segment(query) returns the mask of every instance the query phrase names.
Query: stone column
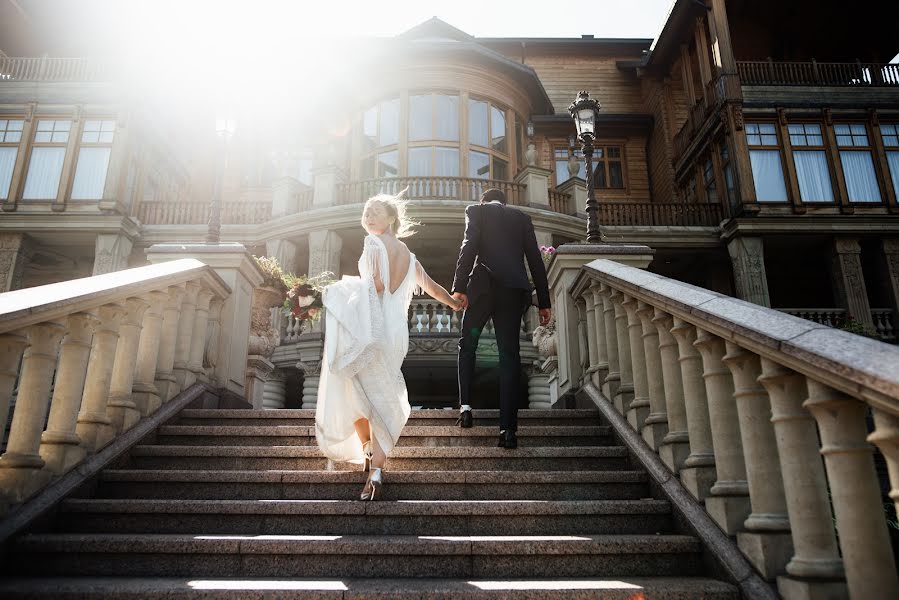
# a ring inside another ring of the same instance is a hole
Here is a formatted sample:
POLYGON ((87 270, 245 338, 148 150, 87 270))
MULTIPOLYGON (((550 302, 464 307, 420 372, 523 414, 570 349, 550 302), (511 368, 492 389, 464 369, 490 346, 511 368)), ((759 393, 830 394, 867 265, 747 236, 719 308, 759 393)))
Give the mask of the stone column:
POLYGON ((99 321, 94 335, 80 411, 77 420, 76 430, 86 454, 93 454, 113 439, 115 431, 107 410, 112 375, 119 337, 120 326, 125 315, 125 308, 119 303, 110 303, 100 307, 97 312, 99 321))
POLYGON ((685 486, 697 500, 702 501, 707 497, 716 478, 715 461, 710 422, 709 410, 703 373, 702 357, 694 346, 697 335, 695 326, 678 318, 674 318, 671 332, 677 341, 683 387, 690 452, 683 465, 680 475, 685 486))
POLYGON ((185 287, 185 293, 181 305, 177 339, 173 367, 176 383, 174 394, 170 389, 170 398, 194 383, 194 374, 189 367, 192 344, 192 338, 196 317, 197 299, 200 289, 200 285, 190 281, 185 287))
POLYGON ((659 451, 660 458, 675 474, 679 473, 684 461, 690 453, 689 438, 683 386, 679 361, 678 345, 671 332, 673 321, 671 315, 655 308, 652 321, 659 333, 659 349, 662 374, 664 382, 666 408, 668 424, 668 432, 663 439, 659 451))
POLYGON ((8 421, 12 395, 19 372, 20 362, 24 351, 28 344, 27 336, 22 332, 11 332, 0 335, 0 421, 3 425, 0 429, 0 446, 5 440, 5 425, 8 421))
POLYGON ((596 281, 590 284, 590 290, 594 307, 594 314, 595 330, 593 333, 597 341, 597 370, 593 373, 592 380, 594 384, 598 389, 602 389, 602 384, 609 371, 609 365, 607 345, 605 331, 605 321, 604 306, 600 290, 600 286, 596 281))
POLYGON ((325 230, 317 230, 309 233, 309 259, 308 272, 310 276, 316 276, 323 272, 330 271, 339 277, 340 265, 340 259, 342 248, 342 238, 335 231, 325 230))
POLYGON ((132 396, 132 388, 137 360, 144 313, 150 305, 144 298, 128 298, 125 304, 125 315, 119 331, 120 336, 116 351, 115 361, 110 388, 110 394, 107 411, 117 432, 121 433, 128 430, 140 420, 141 412, 132 396))
POLYGON ((888 283, 890 302, 890 307, 893 311, 893 330, 899 332, 899 238, 882 240, 882 249, 886 265, 886 269, 885 278, 888 283))
POLYGON ((832 272, 835 290, 835 297, 839 303, 856 322, 864 326, 866 330, 873 333, 875 331, 860 258, 861 248, 857 239, 849 238, 835 238, 834 243, 833 268, 832 272))
POLYGON ((134 380, 132 384, 132 399, 142 416, 148 416, 157 410, 162 402, 155 383, 155 376, 162 330, 164 306, 168 300, 167 292, 154 291, 147 294, 145 298, 149 306, 144 314, 136 361, 134 380))
POLYGON ((646 443, 656 451, 661 447, 662 441, 668 432, 668 420, 665 396, 665 386, 662 373, 658 330, 652 322, 654 307, 639 301, 636 313, 641 322, 643 344, 647 377, 647 384, 650 406, 649 414, 646 418, 641 433, 646 443))
POLYGON ((552 397, 550 389, 550 376, 541 369, 541 361, 535 360, 530 368, 526 369, 528 380, 528 391, 529 409, 550 409, 552 406, 552 397))
MULTIPOLYGON (((586 329, 585 334, 588 347, 588 365, 585 374, 585 381, 593 381, 594 375, 598 369, 598 346, 603 342, 596 335, 596 307, 593 301, 593 296, 591 290, 584 290, 582 297, 584 302, 586 317, 586 329)), ((603 315, 600 311, 600 319, 603 315)))
POLYGON ((698 328, 696 340, 693 344, 702 356, 703 368, 717 478, 705 500, 706 510, 726 534, 733 536, 741 529, 750 512, 749 491, 738 415, 731 372, 723 362, 726 351, 724 340, 698 328))
POLYGON ((770 307, 770 302, 764 260, 763 242, 762 238, 750 237, 741 237, 730 240, 727 245, 731 260, 733 269, 736 294, 738 298, 764 306, 770 307))
POLYGON ((301 408, 306 409, 315 409, 317 405, 318 384, 320 380, 321 362, 299 362, 296 367, 304 374, 302 393, 302 403, 301 408))
POLYGON ((262 408, 269 409, 284 409, 286 402, 286 390, 285 377, 283 371, 275 368, 265 381, 264 385, 262 403, 262 408))
POLYGON ((889 495, 896 505, 897 512, 899 509, 899 417, 879 409, 873 409, 875 429, 868 437, 868 441, 876 445, 884 456, 886 460, 891 488, 889 495))
POLYGON ((758 356, 730 342, 726 342, 727 354, 723 359, 733 375, 736 401, 747 471, 747 478, 750 495, 751 514, 744 523, 747 532, 737 533, 738 545, 765 579, 772 580, 783 571, 793 552, 786 502, 774 430, 772 425, 770 404, 766 392, 757 381, 761 373, 758 356))
POLYGON ((207 334, 210 318, 209 319, 210 304, 214 296, 213 292, 203 289, 198 293, 196 310, 188 362, 188 369, 191 374, 190 378, 193 382, 197 381, 208 382, 203 365, 204 352, 206 348, 207 334))
POLYGON ((802 405, 811 412, 817 422, 830 489, 850 598, 899 598, 899 580, 885 520, 882 501, 872 458, 872 448, 866 441, 866 419, 867 405, 812 379, 806 379, 809 397, 802 405))
POLYGON ((0 458, 0 498, 6 503, 12 504, 21 502, 30 496, 49 480, 49 472, 40 473, 45 463, 39 454, 40 437, 47 411, 59 345, 65 331, 63 324, 53 321, 28 326, 24 331, 29 344, 23 356, 17 401, 6 451, 0 458))
POLYGON ((27 235, 19 233, 0 233, 0 293, 21 289, 25 266, 30 260, 32 252, 32 245, 27 235))
POLYGON ((133 243, 127 236, 120 234, 98 234, 95 243, 95 255, 92 275, 99 275, 122 270, 128 268, 128 259, 132 251, 133 243))
POLYGON ((85 452, 81 445, 81 440, 75 432, 78 413, 82 402, 86 371, 90 354, 93 332, 98 323, 97 317, 89 313, 75 313, 66 319, 67 332, 62 341, 50 410, 46 430, 41 434, 40 454, 46 464, 45 468, 55 475, 60 475, 68 471, 84 458, 85 452))
POLYGON ((650 406, 644 347, 642 335, 643 333, 641 321, 636 313, 638 306, 637 299, 627 295, 622 305, 627 314, 627 323, 634 390, 634 397, 630 404, 627 414, 628 421, 635 430, 640 432, 650 412, 650 406))
POLYGON ((768 392, 783 477, 784 487, 795 554, 785 568, 790 577, 778 577, 778 587, 784 597, 824 598, 847 597, 845 582, 833 581, 843 576, 843 569, 836 541, 824 468, 819 452, 817 427, 812 416, 802 405, 807 396, 805 378, 797 373, 769 360, 761 359, 762 375, 758 380, 768 392))
POLYGON ((627 314, 622 304, 625 298, 621 292, 614 290, 611 296, 614 311, 616 335, 616 339, 618 347, 618 355, 620 384, 614 398, 614 403, 619 412, 625 416, 634 397, 634 389, 629 332, 627 320, 627 314))
POLYGON ((515 178, 515 182, 526 185, 525 192, 525 206, 528 206, 548 210, 549 208, 548 188, 549 189, 552 176, 552 171, 531 165, 524 168, 515 178))
POLYGON ((181 286, 169 286, 168 291, 168 297, 163 310, 163 321, 158 351, 155 379, 155 384, 158 391, 161 403, 165 403, 174 396, 177 383, 173 370, 179 330, 180 308, 186 290, 181 286))
POLYGON ((219 359, 218 354, 220 345, 222 312, 225 303, 224 299, 218 298, 214 298, 210 304, 206 347, 203 357, 203 371, 209 384, 220 387, 225 387, 226 383, 223 379, 217 367, 217 363, 219 359))
POLYGON ((612 289, 603 284, 600 289, 603 306, 603 318, 606 348, 609 368, 606 376, 602 383, 602 390, 605 397, 612 401, 617 394, 621 379, 619 361, 617 337, 617 328, 615 320, 614 306, 611 300, 612 289))

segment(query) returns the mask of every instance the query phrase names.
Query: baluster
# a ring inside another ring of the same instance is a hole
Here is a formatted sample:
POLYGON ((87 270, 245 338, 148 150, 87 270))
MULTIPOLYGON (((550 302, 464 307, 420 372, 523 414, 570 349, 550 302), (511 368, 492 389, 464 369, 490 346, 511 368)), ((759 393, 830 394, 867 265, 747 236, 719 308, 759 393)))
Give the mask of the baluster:
POLYGON ((200 285, 194 282, 188 282, 185 287, 185 292, 181 306, 177 341, 173 366, 176 384, 169 391, 169 399, 194 382, 194 376, 189 367, 190 356, 198 296, 200 289, 200 285))
POLYGON ((584 372, 585 381, 592 381, 595 373, 598 369, 598 352, 597 347, 600 341, 595 337, 596 325, 596 316, 595 312, 596 308, 593 302, 592 293, 585 289, 582 296, 584 302, 587 325, 586 333, 588 362, 587 368, 584 372))
MULTIPOLYGON (((849 592, 851 598, 899 598, 899 579, 886 525, 879 487, 872 457, 872 449, 866 440, 867 429, 866 422, 867 405, 812 379, 806 379, 809 397, 802 405, 811 412, 817 423, 821 439, 821 453, 824 457, 849 592)), ((881 415, 878 422, 884 423, 881 415)))
POLYGON ((430 312, 431 314, 428 323, 428 328, 430 333, 436 334, 440 332, 440 307, 435 303, 433 304, 429 303, 430 312))
POLYGON ((138 346, 134 377, 132 384, 132 400, 142 416, 147 416, 153 413, 161 404, 160 395, 154 382, 163 322, 163 312, 164 306, 168 299, 168 294, 160 291, 154 291, 144 296, 149 306, 143 316, 140 340, 138 346))
POLYGON ((595 328, 592 333, 595 337, 596 343, 596 370, 592 376, 592 381, 597 388, 601 388, 603 382, 609 371, 609 365, 605 331, 605 326, 604 307, 599 283, 594 281, 590 286, 590 291, 592 295, 592 301, 594 305, 594 318, 595 328))
POLYGON ((765 579, 770 580, 783 571, 792 553, 792 549, 783 483, 774 430, 772 425, 770 404, 765 389, 757 382, 761 373, 758 356, 730 342, 726 342, 727 354, 723 360, 733 375, 736 401, 747 470, 747 478, 750 494, 751 513, 744 524, 747 532, 738 533, 738 545, 765 579))
POLYGON ((709 410, 705 385, 703 378, 702 358, 694 345, 697 336, 696 327, 678 318, 674 318, 671 333, 677 341, 689 442, 689 454, 684 461, 680 475, 683 483, 696 499, 702 501, 707 497, 716 477, 714 451, 712 442, 709 410))
POLYGON ((205 289, 198 292, 197 305, 191 340, 191 345, 189 353, 188 369, 192 375, 191 380, 207 382, 207 378, 203 366, 203 358, 209 324, 209 317, 210 303, 215 295, 209 290, 205 289))
POLYGON ((28 344, 27 336, 22 332, 11 332, 0 335, 0 446, 4 441, 6 425, 8 421, 12 395, 19 372, 20 362, 24 351, 28 344))
POLYGON ((461 320, 458 312, 453 312, 451 316, 450 327, 450 332, 459 332, 460 328, 461 320))
POLYGON ((628 421, 635 430, 640 432, 650 412, 650 406, 644 347, 642 335, 642 325, 637 313, 638 303, 635 298, 627 296, 622 305, 626 312, 627 322, 627 333, 629 345, 634 392, 634 397, 630 404, 627 413, 628 421))
POLYGON ((843 570, 836 543, 824 469, 818 449, 818 434, 813 416, 801 406, 807 395, 804 377, 767 359, 761 359, 762 375, 757 379, 767 391, 770 399, 774 427, 795 554, 786 566, 787 573, 804 581, 782 576, 777 582, 783 597, 846 597, 845 584, 832 581, 843 576, 843 570))
POLYGON ((659 332, 659 349, 662 376, 664 381, 665 399, 668 424, 668 431, 659 448, 659 454, 665 464, 675 473, 679 473, 683 462, 689 454, 689 439, 683 387, 680 368, 677 343, 671 333, 673 317, 655 307, 652 322, 659 332))
POLYGON ((110 388, 110 396, 107 407, 107 412, 117 433, 121 433, 131 428, 140 418, 140 410, 132 398, 132 391, 143 317, 150 303, 141 298, 129 298, 125 303, 125 314, 119 332, 120 338, 117 346, 110 388))
POLYGON ((603 315, 606 347, 609 367, 609 371, 602 383, 602 390, 604 395, 611 402, 617 393, 620 382, 620 376, 617 337, 617 328, 615 322, 614 307, 611 300, 612 288, 602 283, 600 290, 603 304, 603 315))
POLYGON ((415 333, 419 333, 418 314, 418 309, 420 305, 416 303, 411 306, 410 311, 410 318, 409 322, 410 332, 415 333))
POLYGON ((175 394, 172 392, 177 384, 173 371, 178 333, 181 304, 186 290, 180 286, 169 286, 168 291, 168 298, 163 311, 163 321, 156 368, 155 382, 161 402, 164 403, 171 399, 175 394))
POLYGON ((749 493, 737 407, 734 398, 734 387, 731 373, 723 361, 726 351, 724 340, 698 328, 697 338, 693 345, 701 353, 713 447, 715 456, 716 480, 705 500, 706 510, 726 534, 733 536, 742 528, 743 523, 750 513, 749 493))
POLYGON ((639 301, 636 313, 640 320, 642 328, 642 335, 648 385, 647 387, 650 405, 649 415, 645 419, 641 434, 648 445, 658 452, 664 438, 668 431, 668 420, 665 399, 665 391, 659 347, 659 336, 657 328, 651 322, 654 312, 654 307, 639 301))
POLYGON ((873 411, 875 430, 866 439, 878 447, 886 460, 891 488, 889 495, 894 502, 898 515, 899 513, 899 416, 887 412, 876 407, 873 411))

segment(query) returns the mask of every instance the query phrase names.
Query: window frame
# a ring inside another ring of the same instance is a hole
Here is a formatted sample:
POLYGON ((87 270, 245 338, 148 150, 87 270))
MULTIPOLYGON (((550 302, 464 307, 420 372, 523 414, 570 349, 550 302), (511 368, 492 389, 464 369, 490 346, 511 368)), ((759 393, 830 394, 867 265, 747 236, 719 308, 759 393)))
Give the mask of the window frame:
POLYGON ((841 120, 832 124, 836 155, 839 160, 839 166, 846 193, 846 201, 853 207, 864 207, 883 206, 886 202, 886 195, 878 172, 877 159, 877 151, 871 129, 866 122, 855 120, 841 120), (842 154, 844 152, 867 152, 870 159, 874 180, 880 197, 877 201, 854 200, 850 197, 848 178, 842 163, 842 154), (837 133, 837 126, 849 126, 852 144, 848 146, 841 145, 839 138, 845 136, 837 133), (858 135, 851 133, 852 125, 861 125, 864 130, 866 145, 860 146, 855 144, 855 139, 858 135))
POLYGON ((109 174, 110 168, 113 164, 113 154, 115 146, 116 135, 118 131, 118 123, 115 116, 92 116, 81 118, 78 128, 78 135, 73 159, 71 178, 71 184, 67 192, 67 201, 91 203, 103 200, 106 196, 106 189, 109 182, 109 174), (103 187, 99 198, 73 198, 74 186, 81 157, 81 148, 109 148, 109 157, 107 161, 103 187), (97 131, 99 141, 93 142, 84 142, 85 133, 90 133, 86 130, 87 122, 100 122, 100 130, 97 131), (104 141, 99 140, 103 132, 102 126, 107 122, 112 122, 112 140, 104 141))
POLYGON ((18 201, 36 205, 43 203, 56 204, 60 197, 67 201, 70 193, 72 179, 74 175, 74 169, 66 170, 70 159, 69 147, 73 145, 72 136, 80 135, 79 121, 73 115, 65 115, 49 114, 47 115, 33 115, 32 120, 32 125, 22 172, 22 183, 18 192, 18 201), (25 198, 25 193, 28 183, 28 177, 32 161, 33 151, 37 148, 63 148, 64 152, 56 194, 53 198, 25 198), (40 121, 68 121, 70 125, 67 134, 66 142, 52 142, 52 133, 57 130, 51 129, 51 142, 37 141, 40 121))
POLYGON ((786 143, 780 126, 776 121, 769 119, 746 119, 744 126, 744 131, 750 162, 750 173, 753 178, 753 191, 755 195, 755 204, 762 206, 787 206, 792 204, 791 198, 800 198, 798 187, 794 191, 787 162, 793 158, 785 153, 786 143), (782 181, 786 196, 785 200, 759 200, 758 195, 758 189, 755 182, 755 175, 752 171, 751 160, 751 154, 753 150, 768 152, 776 151, 780 158, 780 165, 782 181), (770 133, 763 133, 759 128, 759 144, 752 144, 749 138, 756 135, 748 132, 748 127, 759 125, 771 125, 774 130, 775 141, 774 145, 764 143, 764 136, 770 136, 770 133))
POLYGON ((793 162, 792 168, 796 174, 796 187, 794 191, 799 205, 807 207, 838 207, 841 203, 841 189, 838 178, 837 169, 841 169, 841 165, 834 164, 831 149, 828 143, 829 127, 832 131, 832 126, 821 120, 809 119, 790 119, 785 126, 785 139, 781 140, 785 146, 789 145, 791 158, 793 162), (799 170, 796 164, 795 156, 796 152, 806 152, 815 151, 823 153, 828 171, 831 189, 832 200, 805 200, 802 196, 802 192, 799 182, 799 170), (805 125, 818 125, 822 142, 820 146, 794 144, 792 138, 793 134, 789 128, 794 125, 803 125, 803 135, 807 139, 808 135, 805 131, 805 125))
POLYGON ((11 202, 16 193, 14 189, 14 185, 16 178, 17 168, 23 161, 23 147, 28 147, 24 144, 27 132, 26 121, 25 116, 0 114, 0 120, 8 122, 6 128, 0 132, 0 147, 5 148, 15 148, 16 152, 13 161, 9 185, 6 191, 6 197, 0 197, 0 204, 4 203, 11 202), (12 121, 21 121, 22 129, 12 131, 19 131, 19 139, 16 141, 7 141, 6 138, 10 132, 8 124, 12 121))

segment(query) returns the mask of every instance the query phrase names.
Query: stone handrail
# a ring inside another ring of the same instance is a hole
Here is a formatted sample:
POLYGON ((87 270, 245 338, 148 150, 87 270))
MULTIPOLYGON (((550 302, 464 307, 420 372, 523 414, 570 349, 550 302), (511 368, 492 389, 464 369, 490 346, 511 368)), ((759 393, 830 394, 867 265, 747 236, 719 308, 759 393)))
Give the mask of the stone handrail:
POLYGON ((766 580, 776 580, 784 598, 817 597, 821 587, 840 597, 873 598, 899 597, 899 584, 870 444, 875 443, 886 457, 892 487, 891 498, 899 504, 899 348, 607 260, 596 260, 583 267, 569 290, 587 318, 583 326, 588 366, 583 382, 586 389, 599 390, 626 419, 728 535, 736 535, 738 546, 766 580), (869 411, 873 411, 873 433, 865 425, 869 411))
POLYGON ((6 423, 14 390, 18 383, 8 444, 0 460, 0 512, 25 500, 99 450, 195 382, 217 382, 218 341, 228 336, 219 326, 219 313, 232 290, 212 268, 195 259, 179 260, 0 294, 0 422, 6 423))

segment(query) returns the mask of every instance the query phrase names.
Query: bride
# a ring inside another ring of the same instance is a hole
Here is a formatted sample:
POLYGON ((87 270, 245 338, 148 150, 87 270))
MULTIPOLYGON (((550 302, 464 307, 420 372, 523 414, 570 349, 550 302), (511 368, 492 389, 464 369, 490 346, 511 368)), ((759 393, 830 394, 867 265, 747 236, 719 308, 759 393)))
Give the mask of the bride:
POLYGON ((362 500, 374 500, 379 496, 387 454, 393 449, 410 414, 407 391, 401 368, 408 349, 408 309, 414 292, 419 289, 458 312, 462 307, 443 287, 433 281, 400 238, 411 236, 413 223, 406 215, 406 202, 401 191, 397 196, 378 195, 368 200, 363 210, 362 225, 367 232, 358 265, 360 277, 347 277, 325 288, 323 302, 326 312, 324 353, 316 409, 316 436, 319 447, 331 460, 363 463, 363 470, 370 473, 360 496, 362 500))

